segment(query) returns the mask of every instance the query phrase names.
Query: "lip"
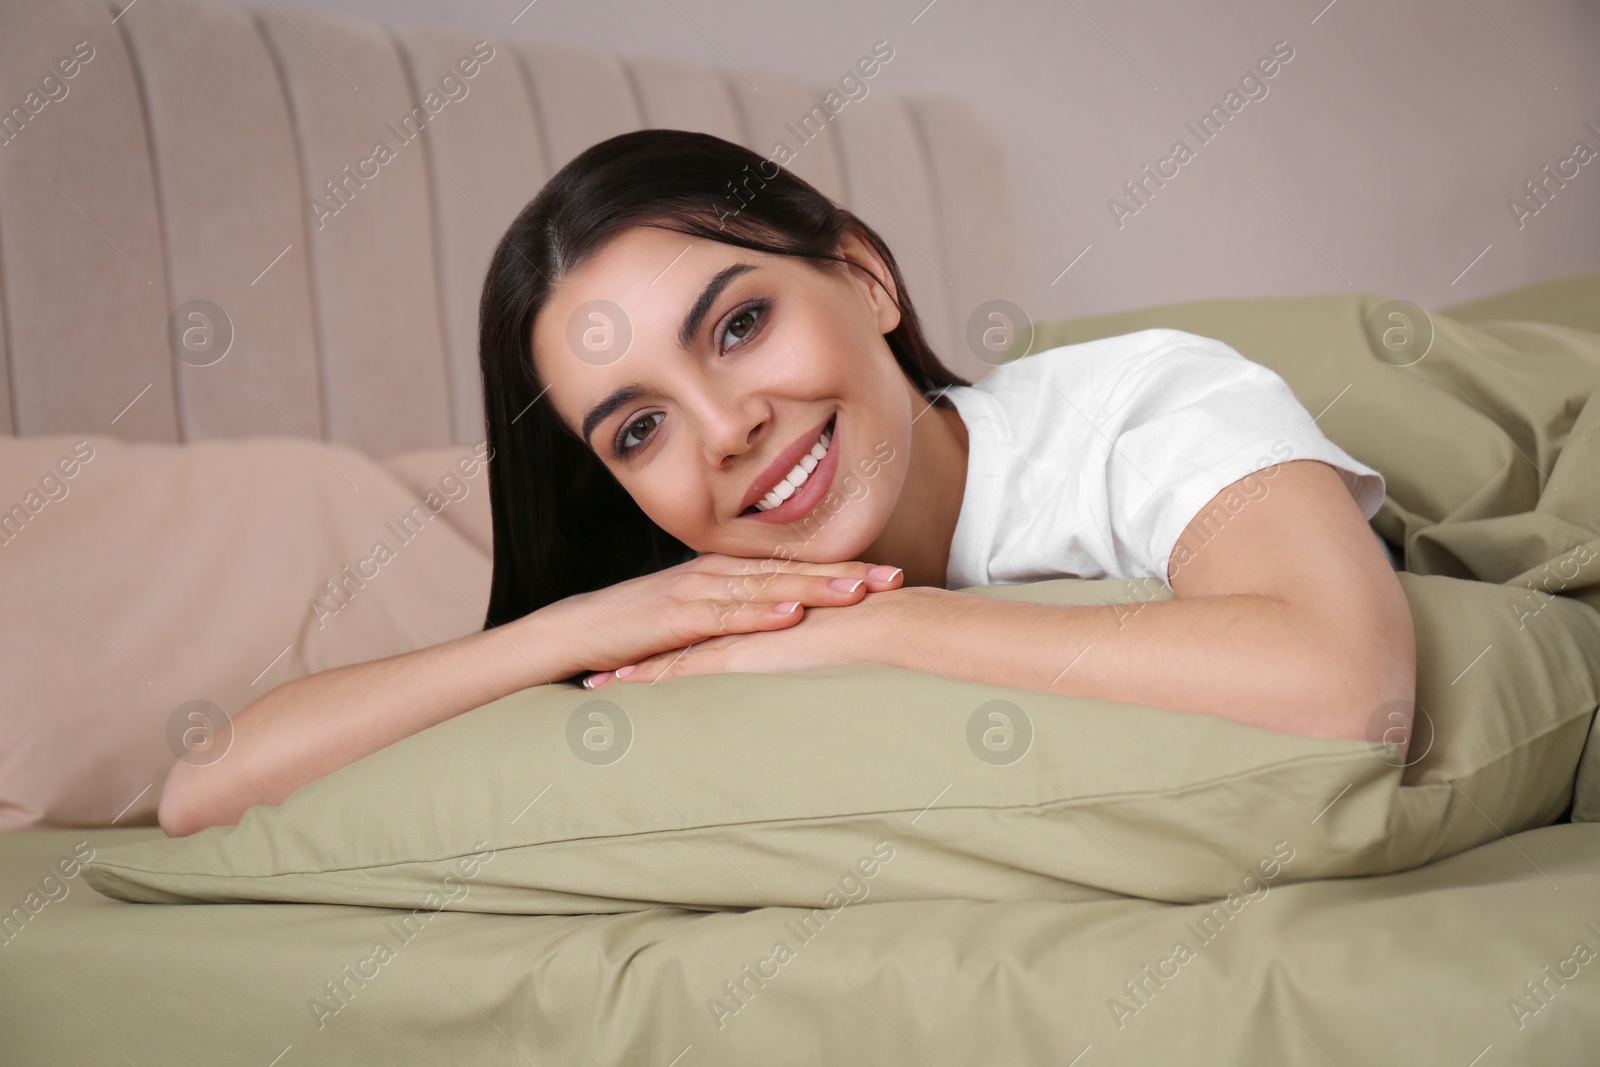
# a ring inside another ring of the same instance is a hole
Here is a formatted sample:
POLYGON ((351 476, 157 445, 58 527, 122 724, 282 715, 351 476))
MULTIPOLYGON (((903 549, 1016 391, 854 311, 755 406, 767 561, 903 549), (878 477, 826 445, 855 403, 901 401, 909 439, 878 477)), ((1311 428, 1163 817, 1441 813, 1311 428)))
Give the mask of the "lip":
POLYGON ((778 523, 792 521, 811 509, 830 485, 837 466, 838 427, 835 412, 781 452, 753 483, 741 504, 740 517, 778 523), (830 423, 834 425, 827 452, 799 489, 777 507, 766 511, 749 511, 761 499, 807 454, 830 423))

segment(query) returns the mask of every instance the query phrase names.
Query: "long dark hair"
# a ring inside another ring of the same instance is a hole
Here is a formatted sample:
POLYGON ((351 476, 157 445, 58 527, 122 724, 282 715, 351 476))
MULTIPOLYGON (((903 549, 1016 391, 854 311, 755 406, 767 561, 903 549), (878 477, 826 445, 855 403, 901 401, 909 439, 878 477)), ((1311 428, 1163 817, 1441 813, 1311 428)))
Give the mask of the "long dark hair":
POLYGON ((612 237, 633 226, 648 225, 765 253, 803 257, 825 270, 849 262, 836 250, 852 229, 873 246, 890 270, 901 318, 886 341, 908 379, 923 392, 970 383, 945 367, 928 345, 894 257, 879 234, 801 179, 751 150, 705 133, 654 129, 621 134, 588 148, 555 174, 506 230, 491 259, 480 303, 480 348, 493 534, 493 579, 484 628, 494 628, 567 596, 604 587, 688 560, 696 553, 652 522, 587 444, 561 420, 551 404, 537 402, 542 393, 531 352, 532 326, 561 279, 597 254, 612 237))

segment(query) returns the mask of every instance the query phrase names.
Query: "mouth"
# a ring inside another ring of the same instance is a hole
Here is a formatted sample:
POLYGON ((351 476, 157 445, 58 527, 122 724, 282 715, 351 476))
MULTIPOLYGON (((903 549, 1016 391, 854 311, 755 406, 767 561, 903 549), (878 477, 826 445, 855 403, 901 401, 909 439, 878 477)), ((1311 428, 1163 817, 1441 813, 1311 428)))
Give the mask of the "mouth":
POLYGON ((821 427, 790 445, 756 480, 746 497, 747 505, 739 515, 760 521, 780 524, 796 521, 818 505, 831 485, 838 466, 837 417, 836 411, 821 427))

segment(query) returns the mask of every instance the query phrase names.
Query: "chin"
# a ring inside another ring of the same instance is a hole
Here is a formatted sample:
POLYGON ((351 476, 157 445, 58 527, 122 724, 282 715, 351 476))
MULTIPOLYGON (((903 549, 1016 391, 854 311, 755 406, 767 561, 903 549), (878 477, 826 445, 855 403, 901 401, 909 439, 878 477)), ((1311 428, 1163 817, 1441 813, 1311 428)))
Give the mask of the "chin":
POLYGON ((856 561, 877 536, 883 525, 882 518, 870 511, 867 498, 856 501, 847 500, 835 513, 823 505, 814 510, 811 516, 774 532, 773 545, 775 549, 781 544, 795 560, 818 563, 856 561))

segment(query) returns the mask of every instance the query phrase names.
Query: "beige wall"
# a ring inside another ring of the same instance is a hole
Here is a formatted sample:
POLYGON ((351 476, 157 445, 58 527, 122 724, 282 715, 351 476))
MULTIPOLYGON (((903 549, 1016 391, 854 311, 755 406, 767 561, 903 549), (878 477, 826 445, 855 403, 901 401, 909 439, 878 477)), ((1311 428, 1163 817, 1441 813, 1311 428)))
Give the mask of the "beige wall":
POLYGON ((892 4, 839 0, 759 5, 728 0, 551 0, 462 3, 426 0, 280 0, 280 6, 350 12, 393 23, 452 25, 502 37, 524 36, 794 75, 818 84, 832 82, 881 38, 896 51, 871 88, 900 92, 938 91, 970 98, 994 115, 1006 140, 1015 191, 1028 310, 1037 318, 1064 317, 1188 299, 1366 289, 1436 307, 1554 276, 1600 269, 1600 157, 1584 166, 1541 206, 1522 187, 1572 156, 1577 141, 1600 153, 1600 6, 1586 0, 1334 0, 1216 0, 1119 3, 1102 0, 898 0, 892 4), (1194 153, 1164 185, 1116 219, 1108 202, 1147 167, 1170 155, 1181 137, 1194 153), (1230 101, 1224 97, 1281 40, 1294 56, 1230 101), (1230 102, 1239 112, 1206 144, 1184 125, 1230 102), (1518 221, 1508 202, 1518 194, 1540 210, 1518 221))

